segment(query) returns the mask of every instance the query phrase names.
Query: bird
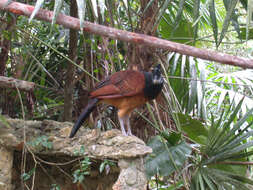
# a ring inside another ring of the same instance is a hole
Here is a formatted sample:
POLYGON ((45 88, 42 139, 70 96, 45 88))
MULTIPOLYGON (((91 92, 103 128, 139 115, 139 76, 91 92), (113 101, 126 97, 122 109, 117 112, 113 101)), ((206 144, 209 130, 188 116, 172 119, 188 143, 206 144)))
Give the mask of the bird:
POLYGON ((74 125, 68 138, 73 138, 83 123, 94 109, 98 103, 103 103, 114 106, 118 109, 118 117, 122 133, 124 136, 132 135, 129 118, 133 110, 149 101, 154 99, 158 96, 162 89, 164 81, 161 72, 161 65, 157 64, 150 72, 131 70, 126 70, 117 72, 107 77, 103 80, 96 84, 94 89, 89 92, 89 98, 87 106, 83 110, 74 125), (127 127, 127 132, 125 131, 125 124, 127 127))

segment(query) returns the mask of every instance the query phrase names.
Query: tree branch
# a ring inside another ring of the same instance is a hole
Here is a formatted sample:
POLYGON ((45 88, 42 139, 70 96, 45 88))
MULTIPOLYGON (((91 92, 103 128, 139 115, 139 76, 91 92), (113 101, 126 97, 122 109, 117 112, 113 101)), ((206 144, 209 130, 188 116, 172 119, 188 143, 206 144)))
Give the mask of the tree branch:
POLYGON ((33 91, 35 86, 36 85, 32 82, 29 82, 25 81, 12 78, 11 78, 0 76, 0 88, 16 88, 14 89, 18 88, 19 90, 28 91, 33 91))
MULTIPOLYGON (((244 59, 239 57, 217 52, 198 48, 165 40, 150 36, 121 30, 88 22, 85 22, 83 30, 90 33, 108 37, 124 41, 141 45, 145 45, 151 47, 158 48, 191 56, 203 59, 217 62, 230 65, 237 66, 244 68, 253 68, 253 59, 244 59)), ((8 0, 0 0, 0 8, 18 15, 30 16, 35 8, 32 6, 16 2, 12 2, 6 7, 4 7, 8 0)), ((55 23, 60 24, 67 28, 70 28, 76 30, 80 30, 79 19, 61 14, 60 13, 55 23)), ((35 18, 46 21, 51 22, 53 16, 53 12, 42 9, 40 9, 35 18)))

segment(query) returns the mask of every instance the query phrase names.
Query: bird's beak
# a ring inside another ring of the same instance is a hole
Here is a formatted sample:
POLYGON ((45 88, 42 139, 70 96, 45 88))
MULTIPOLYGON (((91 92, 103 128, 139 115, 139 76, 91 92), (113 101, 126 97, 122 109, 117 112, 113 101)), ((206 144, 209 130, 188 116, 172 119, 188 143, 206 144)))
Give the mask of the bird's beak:
POLYGON ((164 77, 155 75, 153 79, 153 84, 159 84, 163 83, 163 78, 164 77))

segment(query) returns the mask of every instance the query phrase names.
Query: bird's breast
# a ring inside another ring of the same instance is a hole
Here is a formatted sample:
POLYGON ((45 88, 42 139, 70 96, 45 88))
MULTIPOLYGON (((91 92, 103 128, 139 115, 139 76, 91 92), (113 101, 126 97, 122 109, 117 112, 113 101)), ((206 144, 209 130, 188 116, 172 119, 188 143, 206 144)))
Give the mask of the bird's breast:
POLYGON ((142 94, 137 95, 128 97, 113 98, 109 99, 102 99, 101 102, 111 105, 115 107, 119 110, 119 116, 122 117, 127 114, 130 114, 135 108, 139 107, 147 102, 149 100, 142 94))

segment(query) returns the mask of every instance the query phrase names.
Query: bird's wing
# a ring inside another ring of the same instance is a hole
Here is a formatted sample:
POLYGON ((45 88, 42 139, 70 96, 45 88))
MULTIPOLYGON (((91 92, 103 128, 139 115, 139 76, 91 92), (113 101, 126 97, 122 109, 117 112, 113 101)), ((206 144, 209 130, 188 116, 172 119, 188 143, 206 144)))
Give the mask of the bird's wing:
POLYGON ((110 76, 106 78, 102 81, 97 84, 92 92, 90 92, 90 97, 95 98, 104 98, 102 99, 111 98, 117 98, 121 97, 132 96, 142 93, 145 86, 145 80, 144 75, 142 72, 130 70, 126 70, 128 71, 123 71, 117 72, 110 76))

